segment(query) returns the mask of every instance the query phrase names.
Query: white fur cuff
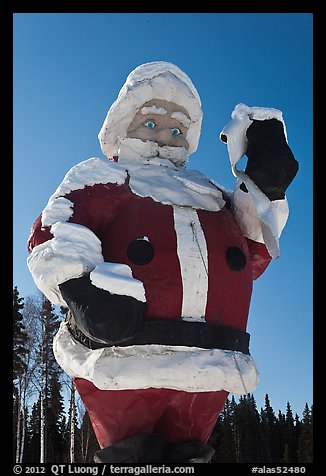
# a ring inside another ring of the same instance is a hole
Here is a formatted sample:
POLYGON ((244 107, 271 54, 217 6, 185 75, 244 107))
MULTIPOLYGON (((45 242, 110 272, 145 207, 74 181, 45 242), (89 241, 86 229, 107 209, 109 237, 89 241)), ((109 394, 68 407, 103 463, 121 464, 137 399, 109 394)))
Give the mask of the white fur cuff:
POLYGON ((86 273, 91 271, 98 263, 103 262, 102 250, 100 241, 92 231, 83 226, 71 223, 66 223, 57 222, 51 228, 51 232, 55 237, 35 247, 28 258, 27 263, 30 271, 37 286, 53 304, 67 306, 61 295, 58 285, 70 279, 79 277, 86 273))

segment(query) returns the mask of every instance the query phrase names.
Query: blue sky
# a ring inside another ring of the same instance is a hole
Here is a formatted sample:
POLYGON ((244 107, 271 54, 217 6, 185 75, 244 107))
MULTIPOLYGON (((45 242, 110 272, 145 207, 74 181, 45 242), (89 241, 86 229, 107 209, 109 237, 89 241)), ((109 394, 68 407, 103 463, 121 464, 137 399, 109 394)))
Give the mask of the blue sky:
POLYGON ((312 403, 312 166, 312 14, 306 13, 164 13, 94 13, 48 14, 14 13, 14 282, 23 298, 38 291, 26 266, 26 244, 31 226, 66 173, 76 163, 94 156, 103 157, 97 137, 108 109, 115 99, 129 72, 141 63, 163 59, 175 63, 190 76, 201 97, 204 116, 198 151, 190 157, 189 168, 197 169, 229 189, 233 189, 234 182, 225 145, 219 141, 219 132, 230 119, 230 114, 237 103, 243 102, 251 106, 275 107, 283 111, 290 146, 301 168, 287 192, 291 215, 281 238, 281 257, 273 261, 263 276, 254 283, 248 328, 251 335, 251 352, 260 370, 260 384, 254 393, 258 408, 264 405, 264 395, 268 392, 274 411, 285 411, 288 400, 294 412, 301 417, 305 402, 312 403))

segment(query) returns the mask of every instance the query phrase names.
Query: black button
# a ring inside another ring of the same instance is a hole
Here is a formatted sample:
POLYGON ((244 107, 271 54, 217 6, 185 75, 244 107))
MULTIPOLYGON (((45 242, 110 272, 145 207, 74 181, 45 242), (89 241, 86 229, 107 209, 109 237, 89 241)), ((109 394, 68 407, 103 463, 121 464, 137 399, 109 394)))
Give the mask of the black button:
POLYGON ((236 247, 229 247, 226 252, 226 258, 228 265, 232 271, 240 272, 246 265, 246 257, 242 250, 240 248, 236 247))
POLYGON ((153 260, 154 254, 154 248, 152 244, 148 240, 144 239, 137 239, 129 244, 127 251, 127 255, 131 262, 138 265, 143 265, 147 264, 153 260))

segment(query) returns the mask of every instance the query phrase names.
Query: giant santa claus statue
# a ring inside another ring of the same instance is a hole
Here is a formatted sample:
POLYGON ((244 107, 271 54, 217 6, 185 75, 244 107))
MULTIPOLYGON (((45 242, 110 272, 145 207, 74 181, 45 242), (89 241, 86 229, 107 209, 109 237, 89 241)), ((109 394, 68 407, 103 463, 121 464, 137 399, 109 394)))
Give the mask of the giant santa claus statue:
POLYGON ((67 174, 32 227, 29 243, 28 265, 37 286, 53 304, 67 306, 69 311, 54 340, 55 357, 63 369, 71 376, 91 419, 100 447, 94 458, 98 462, 127 463, 156 463, 209 462, 213 453, 207 442, 229 393, 239 395, 254 391, 258 382, 258 372, 249 351, 249 336, 246 329, 253 282, 262 274, 272 259, 279 257, 279 238, 289 214, 285 191, 297 172, 298 166, 288 145, 282 113, 275 109, 237 105, 220 137, 227 145, 233 172, 237 179, 234 192, 230 192, 199 172, 185 168, 189 156, 196 151, 201 130, 202 114, 200 97, 190 78, 174 64, 159 61, 141 65, 130 73, 116 100, 109 110, 99 135, 100 144, 106 158, 91 158, 76 165, 67 174), (245 154, 248 159, 245 171, 238 170, 236 164, 245 154))

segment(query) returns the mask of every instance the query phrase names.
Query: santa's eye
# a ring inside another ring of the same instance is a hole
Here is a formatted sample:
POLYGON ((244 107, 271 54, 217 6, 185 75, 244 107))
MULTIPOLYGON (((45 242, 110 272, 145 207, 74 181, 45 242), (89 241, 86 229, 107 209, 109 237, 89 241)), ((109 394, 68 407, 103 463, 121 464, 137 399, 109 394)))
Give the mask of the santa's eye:
POLYGON ((174 136, 181 134, 181 130, 178 128, 174 128, 172 129, 171 130, 171 134, 174 136))
POLYGON ((156 127, 156 123, 154 121, 150 120, 148 121, 144 124, 147 128, 152 129, 156 127))

